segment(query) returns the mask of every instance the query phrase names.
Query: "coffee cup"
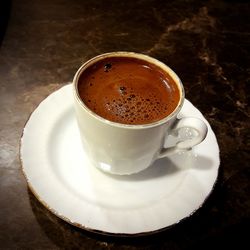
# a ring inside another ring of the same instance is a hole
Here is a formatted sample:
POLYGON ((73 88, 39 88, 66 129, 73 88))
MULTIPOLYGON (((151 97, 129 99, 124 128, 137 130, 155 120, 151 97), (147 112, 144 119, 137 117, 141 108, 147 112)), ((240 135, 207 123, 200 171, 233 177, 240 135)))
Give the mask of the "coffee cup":
POLYGON ((76 73, 73 80, 73 90, 75 111, 83 147, 92 165, 110 174, 127 175, 137 173, 151 166, 156 160, 176 153, 190 150, 205 139, 207 132, 207 126, 202 120, 193 117, 177 118, 185 99, 184 89, 181 81, 174 71, 158 60, 143 54, 131 52, 111 52, 94 57, 83 64, 76 73), (185 139, 168 148, 163 147, 170 136, 176 136, 180 130, 185 128, 195 131, 194 136, 185 139))

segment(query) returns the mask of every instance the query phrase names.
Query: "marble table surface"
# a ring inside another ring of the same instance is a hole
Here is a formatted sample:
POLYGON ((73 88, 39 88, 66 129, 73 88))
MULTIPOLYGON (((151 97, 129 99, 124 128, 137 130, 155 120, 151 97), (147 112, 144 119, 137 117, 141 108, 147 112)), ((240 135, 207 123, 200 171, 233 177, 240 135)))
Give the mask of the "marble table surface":
MULTIPOLYGON (((186 0, 169 1, 139 0, 114 1, 82 0, 22 0, 5 0, 6 6, 11 6, 7 29, 3 37, 4 28, 0 29, 2 39, 0 47, 0 230, 0 249, 209 249, 217 245, 238 247, 248 240, 250 221, 250 155, 249 151, 250 139, 249 99, 250 95, 250 5, 248 1, 210 0, 206 1, 186 0), (211 125, 217 137, 220 148, 221 162, 218 181, 213 192, 203 206, 191 217, 174 227, 146 237, 123 238, 99 235, 75 228, 58 218, 41 205, 28 188, 20 167, 19 156, 19 142, 23 128, 30 114, 43 99, 55 90, 71 81, 78 67, 89 58, 102 53, 120 50, 140 52, 155 57, 172 67, 183 81, 187 98, 202 112, 211 125)), ((1 12, 8 18, 8 8, 3 10, 3 3, 1 12)))

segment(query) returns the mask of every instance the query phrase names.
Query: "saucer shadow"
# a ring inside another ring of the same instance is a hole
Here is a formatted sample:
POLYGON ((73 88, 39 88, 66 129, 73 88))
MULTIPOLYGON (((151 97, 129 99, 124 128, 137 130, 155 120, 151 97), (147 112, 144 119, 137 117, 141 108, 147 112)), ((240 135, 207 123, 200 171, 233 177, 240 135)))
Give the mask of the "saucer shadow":
POLYGON ((98 234, 95 239, 95 234, 76 227, 67 223, 52 213, 38 201, 29 188, 27 188, 30 204, 34 215, 37 222, 41 229, 50 240, 57 246, 61 249, 90 249, 87 247, 96 245, 97 246, 104 244, 101 240, 98 240, 98 234), (93 237, 91 238, 92 233, 93 237))
MULTIPOLYGON (((90 231, 83 229, 77 227, 70 224, 59 218, 42 205, 32 193, 28 187, 27 189, 28 195, 31 207, 36 220, 41 229, 50 240, 57 246, 61 249, 127 249, 127 245, 138 247, 145 247, 154 246, 158 244, 160 239, 163 237, 164 241, 166 240, 166 236, 164 236, 166 233, 172 235, 173 231, 172 232, 168 230, 170 228, 165 228, 159 231, 152 232, 147 234, 139 235, 133 235, 129 236, 117 234, 101 234, 94 231, 90 231), (110 243, 111 248, 108 247, 110 243)), ((172 231, 174 229, 171 227, 172 231)), ((169 237, 172 239, 174 237, 169 237)))
MULTIPOLYGON (((50 240, 54 244, 61 249, 128 249, 128 245, 134 249, 135 248, 144 249, 150 247, 150 249, 159 249, 158 247, 164 242, 172 241, 174 240, 177 244, 180 238, 175 236, 180 234, 176 232, 177 228, 171 227, 171 230, 168 228, 159 231, 144 235, 136 236, 129 236, 106 234, 99 234, 95 232, 85 230, 71 225, 59 218, 44 207, 36 198, 31 191, 27 188, 29 198, 31 207, 36 220, 41 229, 50 240)), ((180 230, 181 225, 179 225, 180 230)))
POLYGON ((206 220, 210 229, 212 220, 209 212, 214 205, 216 199, 218 199, 216 192, 210 196, 203 206, 190 217, 184 219, 178 223, 158 231, 147 234, 126 236, 126 235, 101 234, 76 227, 62 220, 52 213, 38 201, 27 186, 27 191, 32 211, 37 222, 41 230, 48 238, 54 244, 61 249, 127 249, 131 246, 131 249, 162 249, 162 246, 171 247, 168 249, 188 249, 182 247, 195 243, 197 239, 202 237, 202 231, 206 229, 206 223, 201 224, 201 221, 206 220), (188 231, 190 238, 182 238, 180 243, 180 235, 186 235, 188 231), (200 229, 201 225, 204 229, 196 231, 196 228, 200 229))

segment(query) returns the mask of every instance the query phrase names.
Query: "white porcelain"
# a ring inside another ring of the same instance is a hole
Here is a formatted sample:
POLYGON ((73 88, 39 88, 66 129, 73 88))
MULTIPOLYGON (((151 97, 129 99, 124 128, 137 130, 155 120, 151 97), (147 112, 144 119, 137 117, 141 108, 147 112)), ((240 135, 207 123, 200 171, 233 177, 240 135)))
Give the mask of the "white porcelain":
MULTIPOLYGON (((191 215, 202 205, 212 190, 218 174, 219 164, 219 150, 216 138, 209 124, 202 115, 190 102, 186 99, 178 117, 192 116, 203 120, 208 128, 208 134, 204 141, 189 152, 173 154, 167 158, 157 160, 152 166, 137 174, 125 176, 107 174, 92 166, 83 150, 75 117, 73 105, 72 85, 67 85, 49 96, 42 102, 32 114, 25 126, 21 140, 20 157, 22 164, 22 169, 27 180, 28 185, 37 198, 55 215, 76 226, 97 232, 132 235, 136 234, 147 233, 170 226, 191 215)), ((173 139, 168 141, 168 146, 175 143, 173 139)))
POLYGON ((73 82, 73 89, 77 119, 84 149, 92 163, 96 167, 109 173, 123 175, 136 173, 145 169, 151 165, 157 159, 162 158, 177 152, 189 150, 194 146, 203 141, 207 133, 207 128, 205 123, 201 120, 197 118, 187 117, 184 119, 176 119, 184 101, 184 90, 181 82, 177 75, 167 66, 159 61, 146 55, 129 52, 114 52, 103 54, 91 59, 82 65, 75 75, 73 82), (118 57, 130 57, 142 59, 158 66, 168 73, 176 83, 179 89, 180 95, 180 100, 175 110, 167 117, 157 122, 144 125, 129 125, 121 124, 109 121, 99 116, 90 110, 82 101, 77 90, 78 80, 82 72, 87 68, 102 59, 115 56, 118 57), (164 148, 164 141, 171 135, 178 135, 178 131, 184 128, 187 128, 195 130, 194 136, 186 138, 185 140, 178 143, 170 148, 164 148))

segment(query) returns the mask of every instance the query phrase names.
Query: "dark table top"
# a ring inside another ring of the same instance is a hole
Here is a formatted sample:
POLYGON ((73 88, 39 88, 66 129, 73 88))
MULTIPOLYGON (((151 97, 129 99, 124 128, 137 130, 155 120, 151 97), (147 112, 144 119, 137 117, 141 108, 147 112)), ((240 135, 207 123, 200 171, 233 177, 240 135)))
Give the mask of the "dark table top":
MULTIPOLYGON (((250 208, 249 127, 250 41, 250 4, 245 1, 202 1, 190 0, 166 1, 142 0, 138 1, 58 0, 13 0, 7 29, 0 48, 0 231, 0 249, 160 249, 204 249, 219 245, 238 246, 247 240, 249 230, 250 208), (220 148, 221 162, 218 181, 213 192, 204 205, 191 217, 176 226, 151 236, 129 239, 116 238, 98 235, 75 228, 58 218, 41 205, 29 190, 21 171, 19 159, 19 142, 24 125, 30 114, 43 99, 55 90, 71 81, 75 72, 82 63, 93 56, 106 52, 120 50, 140 52, 157 58, 172 67, 183 81, 187 98, 202 112, 211 125, 217 137, 220 148)), ((7 7, 4 12, 1 5, 2 11, 7 18, 7 7)))

